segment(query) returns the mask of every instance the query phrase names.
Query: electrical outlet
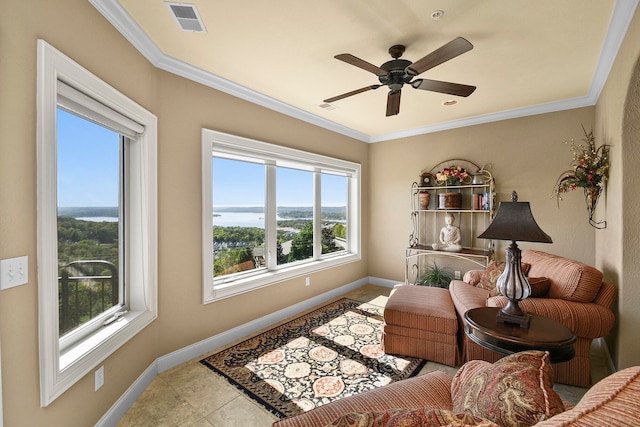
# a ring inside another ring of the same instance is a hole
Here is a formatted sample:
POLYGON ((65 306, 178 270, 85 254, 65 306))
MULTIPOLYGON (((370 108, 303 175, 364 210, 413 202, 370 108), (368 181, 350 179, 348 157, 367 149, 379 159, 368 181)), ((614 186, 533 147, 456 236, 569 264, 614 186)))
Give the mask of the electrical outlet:
POLYGON ((28 283, 28 256, 22 256, 22 257, 0 260, 0 290, 2 290, 28 283))
POLYGON ((305 282, 305 286, 308 286, 306 287, 310 286, 310 277, 306 277, 305 282))
POLYGON ((95 391, 98 391, 104 384, 104 365, 99 368, 99 369, 95 371, 95 391))
POLYGON ((454 277, 456 280, 460 280, 461 278, 461 272, 459 271, 455 271, 454 273, 454 277))

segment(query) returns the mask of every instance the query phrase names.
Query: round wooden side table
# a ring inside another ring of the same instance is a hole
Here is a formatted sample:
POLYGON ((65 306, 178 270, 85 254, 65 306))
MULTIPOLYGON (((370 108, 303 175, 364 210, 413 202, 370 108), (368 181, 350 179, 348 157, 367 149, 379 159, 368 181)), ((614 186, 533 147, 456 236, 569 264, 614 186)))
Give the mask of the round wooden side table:
POLYGON ((516 324, 502 323, 496 322, 496 316, 500 308, 496 307, 481 307, 469 310, 465 314, 465 333, 474 342, 484 347, 500 354, 507 355, 522 351, 531 350, 549 351, 551 362, 556 363, 571 360, 575 355, 573 344, 576 340, 576 336, 565 326, 551 319, 531 313, 531 321, 528 329, 521 328, 516 324))

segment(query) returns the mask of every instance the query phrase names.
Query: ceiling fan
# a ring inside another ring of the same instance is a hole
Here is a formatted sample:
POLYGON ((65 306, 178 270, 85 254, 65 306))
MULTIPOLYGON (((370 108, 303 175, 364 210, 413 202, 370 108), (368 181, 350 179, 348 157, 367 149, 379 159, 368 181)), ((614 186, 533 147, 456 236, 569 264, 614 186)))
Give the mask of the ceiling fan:
POLYGON ((393 59, 384 63, 379 67, 350 54, 338 54, 335 58, 370 72, 378 76, 380 84, 371 85, 324 100, 325 103, 329 103, 384 86, 388 86, 390 90, 387 98, 386 117, 399 114, 401 90, 404 84, 410 84, 413 88, 466 97, 473 93, 477 87, 468 85, 425 79, 412 79, 416 76, 472 49, 473 45, 467 40, 462 37, 458 37, 415 62, 403 59, 399 59, 405 51, 405 45, 395 45, 389 48, 389 53, 393 59))

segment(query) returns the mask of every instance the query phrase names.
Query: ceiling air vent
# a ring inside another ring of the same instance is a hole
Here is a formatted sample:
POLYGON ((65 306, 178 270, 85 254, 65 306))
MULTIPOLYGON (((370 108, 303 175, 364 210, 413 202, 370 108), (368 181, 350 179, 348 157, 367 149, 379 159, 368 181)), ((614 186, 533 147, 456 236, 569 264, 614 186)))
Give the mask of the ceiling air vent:
POLYGON ((206 32, 204 25, 194 4, 180 3, 174 3, 166 2, 166 3, 181 29, 184 31, 197 32, 206 32))

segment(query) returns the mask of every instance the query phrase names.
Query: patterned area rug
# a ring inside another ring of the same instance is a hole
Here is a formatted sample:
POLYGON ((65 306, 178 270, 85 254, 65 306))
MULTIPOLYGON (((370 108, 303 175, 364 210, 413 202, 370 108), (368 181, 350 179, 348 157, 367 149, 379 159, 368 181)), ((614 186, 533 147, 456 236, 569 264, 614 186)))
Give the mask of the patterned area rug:
POLYGON ((417 374, 426 361, 419 359, 386 355, 380 348, 380 338, 383 324, 382 307, 343 298, 234 346, 203 359, 201 363, 224 377, 233 385, 280 418, 292 416, 341 398, 385 385, 417 374))

